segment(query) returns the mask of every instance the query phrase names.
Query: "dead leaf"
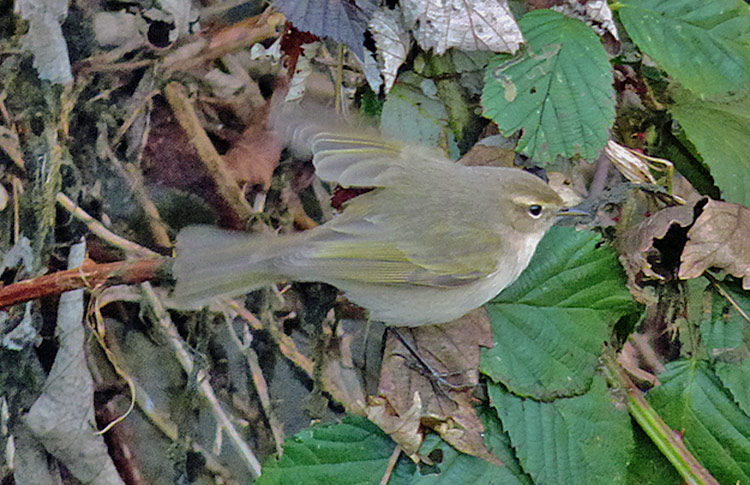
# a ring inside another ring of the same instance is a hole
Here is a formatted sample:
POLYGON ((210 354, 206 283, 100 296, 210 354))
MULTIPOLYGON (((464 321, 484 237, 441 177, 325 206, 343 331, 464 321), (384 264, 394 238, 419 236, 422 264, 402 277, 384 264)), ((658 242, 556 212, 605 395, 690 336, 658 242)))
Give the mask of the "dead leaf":
MULTIPOLYGON (((355 366, 352 351, 352 342, 355 336, 350 332, 344 332, 342 326, 334 326, 337 331, 336 335, 329 335, 321 377, 322 387, 328 391, 336 401, 343 405, 346 409, 355 414, 363 414, 364 403, 366 399, 361 377, 361 370, 355 366)), ((330 327, 324 325, 324 332, 328 331, 330 327)), ((329 317, 332 319, 332 312, 329 317)))
POLYGON ((68 2, 64 0, 43 1, 33 0, 24 0, 17 3, 16 8, 22 17, 29 22, 27 32, 22 39, 22 44, 25 49, 32 53, 34 57, 33 64, 39 75, 40 79, 48 80, 53 83, 66 84, 73 80, 71 68, 66 41, 63 34, 61 25, 68 15, 68 2))
POLYGON ((281 152, 283 147, 276 138, 267 128, 264 122, 257 122, 249 125, 231 149, 225 154, 224 159, 228 167, 234 174, 238 182, 250 185, 261 184, 266 191, 270 186, 272 175, 278 164, 281 152))
POLYGON ((552 10, 560 11, 570 17, 577 18, 588 25, 600 36, 604 36, 605 32, 610 34, 614 40, 619 41, 619 37, 616 25, 614 21, 612 12, 605 0, 567 0, 563 6, 552 7, 552 10))
POLYGON ((738 204, 710 200, 688 233, 688 240, 682 254, 679 277, 683 279, 695 278, 701 276, 706 269, 713 267, 723 269, 730 274, 743 279, 743 289, 750 289, 750 209, 738 204))
MULTIPOLYGON (((459 159, 459 163, 469 166, 513 167, 516 154, 513 147, 509 144, 508 146, 493 145, 482 143, 486 140, 482 140, 474 145, 470 150, 459 159)), ((502 138, 497 134, 496 137, 502 138)))
MULTIPOLYGON (((384 84, 384 94, 388 93, 395 82, 399 67, 403 64, 411 47, 412 42, 403 23, 403 18, 399 8, 391 9, 381 7, 374 14, 369 24, 377 50, 376 59, 379 74, 376 79, 370 79, 369 70, 365 69, 365 73, 374 92, 379 92, 380 82, 384 84)), ((368 62, 369 57, 365 57, 364 62, 368 62)))
POLYGON ((417 453, 424 438, 420 428, 420 419, 422 411, 422 404, 419 392, 414 392, 412 406, 402 414, 397 414, 387 399, 381 396, 374 396, 370 397, 366 411, 367 418, 386 432, 413 461, 417 462, 417 453))
POLYGON ((435 430, 449 443, 462 452, 490 460, 498 460, 487 450, 482 434, 484 429, 472 406, 472 391, 478 382, 479 373, 480 347, 491 347, 493 343, 489 319, 484 309, 480 308, 455 321, 440 325, 434 325, 398 330, 426 363, 450 385, 435 383, 435 377, 426 372, 394 334, 388 335, 379 386, 380 395, 393 409, 393 414, 403 417, 411 416, 415 392, 422 397, 421 416, 413 416, 414 420, 435 430))
POLYGON ((622 232, 615 243, 619 253, 619 259, 625 270, 628 277, 628 285, 632 293, 637 300, 646 304, 652 302, 655 296, 643 288, 643 282, 649 280, 664 280, 675 268, 665 268, 663 264, 663 253, 653 245, 655 240, 664 238, 671 227, 676 224, 682 227, 688 227, 693 221, 693 205, 684 205, 667 208, 657 212, 634 226, 622 232))
POLYGON ((423 49, 428 50, 434 47, 436 55, 440 55, 453 47, 466 51, 480 50, 515 53, 524 40, 518 24, 510 12, 506 0, 477 0, 470 2, 459 0, 403 0, 402 5, 406 25, 412 28, 416 40, 423 49))
POLYGON ((363 58, 364 33, 370 18, 377 7, 377 3, 372 0, 359 0, 355 2, 342 0, 274 0, 274 4, 288 19, 298 29, 309 32, 321 37, 328 37, 345 44, 356 54, 359 59, 363 58))

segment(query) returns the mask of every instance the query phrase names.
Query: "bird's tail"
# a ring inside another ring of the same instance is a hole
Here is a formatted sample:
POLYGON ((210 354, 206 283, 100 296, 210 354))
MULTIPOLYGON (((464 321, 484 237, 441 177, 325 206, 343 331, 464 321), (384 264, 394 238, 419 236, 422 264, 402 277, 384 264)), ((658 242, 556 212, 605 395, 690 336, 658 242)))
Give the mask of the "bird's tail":
POLYGON ((286 249, 294 237, 250 234, 222 230, 209 226, 191 226, 184 229, 177 235, 176 256, 173 264, 172 273, 176 280, 176 286, 172 296, 172 304, 178 308, 197 309, 204 305, 217 296, 233 297, 284 280, 284 276, 273 269, 273 259, 286 249))

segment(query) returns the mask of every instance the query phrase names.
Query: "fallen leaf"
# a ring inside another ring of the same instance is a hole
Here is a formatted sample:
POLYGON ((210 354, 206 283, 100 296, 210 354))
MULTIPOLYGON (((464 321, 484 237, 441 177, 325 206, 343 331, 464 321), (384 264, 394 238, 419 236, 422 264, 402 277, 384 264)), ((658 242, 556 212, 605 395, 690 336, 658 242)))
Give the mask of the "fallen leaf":
MULTIPOLYGON (((484 309, 480 308, 455 321, 440 325, 433 325, 398 330, 425 362, 437 375, 449 384, 436 382, 436 376, 429 374, 394 334, 388 335, 379 386, 380 395, 393 410, 394 415, 411 419, 435 430, 449 443, 462 452, 493 461, 498 461, 486 447, 483 437, 484 428, 472 405, 473 400, 472 391, 478 382, 478 369, 481 352, 480 347, 491 347, 493 343, 489 319, 484 309), (417 392, 421 398, 421 415, 413 415, 414 397, 417 392)), ((410 429, 416 424, 403 422, 402 427, 410 429)))
POLYGON ((34 55, 33 65, 41 79, 60 84, 67 84, 73 79, 66 41, 63 34, 61 25, 68 14, 68 2, 64 0, 45 1, 31 0, 24 0, 17 3, 16 8, 22 17, 28 21, 28 30, 22 39, 23 48, 34 55))
POLYGON ((688 240, 681 257, 679 277, 683 279, 695 278, 701 276, 706 269, 713 267, 723 269, 730 274, 743 279, 743 289, 750 289, 750 209, 738 204, 710 200, 688 233, 688 240))
POLYGON ((257 122, 249 125, 230 150, 225 154, 224 159, 228 167, 234 174, 238 182, 250 185, 261 184, 266 191, 270 186, 272 175, 279 162, 282 146, 276 138, 267 128, 265 122, 257 122))
POLYGON ((499 135, 495 135, 477 143, 466 153, 460 158, 458 162, 466 166, 483 166, 506 167, 513 167, 516 155, 513 146, 510 142, 505 146, 498 144, 491 144, 490 139, 507 140, 499 135))
POLYGON ((628 285, 635 298, 642 303, 650 303, 656 297, 642 286, 645 280, 664 280, 668 276, 674 273, 675 268, 665 267, 663 254, 660 249, 654 246, 654 241, 665 237, 674 224, 684 228, 693 223, 693 205, 683 205, 667 208, 659 211, 632 227, 622 232, 615 242, 619 255, 619 259, 625 270, 628 278, 628 285))
MULTIPOLYGON (((395 82, 399 67, 403 64, 411 47, 412 42, 404 25, 400 9, 397 7, 392 10, 383 7, 375 12, 370 22, 370 27, 377 51, 376 56, 379 72, 379 78, 371 80, 368 76, 368 81, 375 92, 379 92, 379 79, 381 75, 385 94, 389 92, 395 82)), ((366 74, 370 71, 365 70, 366 74)))
POLYGON ((570 17, 577 18, 590 26, 598 35, 603 37, 605 33, 609 33, 615 41, 619 42, 619 36, 612 12, 605 0, 567 0, 565 5, 552 7, 553 10, 560 11, 570 17))
POLYGON ((328 37, 345 44, 356 54, 359 59, 363 58, 364 33, 370 18, 377 7, 376 3, 372 0, 359 0, 355 1, 343 0, 273 0, 274 5, 299 29, 323 37, 328 37))
POLYGON ((480 50, 515 53, 524 40, 518 24, 510 12, 506 0, 477 0, 470 2, 459 0, 403 0, 402 5, 405 21, 408 27, 412 28, 416 40, 423 49, 428 50, 433 47, 438 56, 453 47, 466 51, 480 50))
MULTIPOLYGON (((352 351, 352 342, 355 336, 350 332, 344 332, 341 326, 336 326, 337 335, 330 335, 326 347, 326 354, 322 368, 321 382, 323 388, 331 394, 333 398, 351 412, 355 414, 362 414, 366 397, 361 377, 362 371, 355 366, 352 351)), ((324 332, 328 330, 328 327, 324 327, 324 332)))
POLYGON ((369 398, 366 414, 367 418, 378 426, 392 438, 407 455, 417 462, 416 456, 424 437, 420 429, 420 419, 422 411, 422 404, 419 392, 414 392, 412 406, 402 414, 398 414, 385 398, 381 396, 373 396, 369 398))

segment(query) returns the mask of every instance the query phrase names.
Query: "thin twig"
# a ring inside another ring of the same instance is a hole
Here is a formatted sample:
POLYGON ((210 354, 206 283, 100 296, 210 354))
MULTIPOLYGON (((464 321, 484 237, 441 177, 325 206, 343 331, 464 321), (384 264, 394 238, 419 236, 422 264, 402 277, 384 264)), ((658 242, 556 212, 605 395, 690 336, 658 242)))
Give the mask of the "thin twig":
POLYGON ((389 460, 388 465, 380 481, 380 485, 385 485, 389 482, 391 477, 402 451, 400 447, 396 445, 389 460))
POLYGON ((731 295, 723 288, 721 286, 714 276, 706 272, 704 274, 721 295, 728 300, 735 309, 743 318, 746 322, 750 323, 750 317, 731 295))
POLYGON ((335 90, 335 112, 339 115, 342 111, 342 102, 343 96, 342 92, 343 78, 344 51, 344 47, 343 43, 339 43, 338 60, 336 67, 335 90))
MULTIPOLYGON (((258 478, 261 473, 261 464, 240 435, 220 403, 210 383, 207 372, 203 369, 198 369, 195 374, 199 392, 206 400, 218 425, 229 437, 232 445, 245 462, 253 479, 258 478)), ((152 309, 157 320, 184 371, 189 375, 193 374, 195 368, 193 359, 178 332, 176 327, 149 283, 143 283, 142 288, 143 292, 152 309)))
POLYGON ((115 247, 121 249, 129 255, 145 257, 153 257, 160 255, 146 248, 113 233, 106 228, 103 224, 92 217, 86 212, 75 204, 71 199, 61 192, 59 192, 56 197, 57 202, 62 206, 73 216, 82 222, 97 236, 115 247))
POLYGON ((208 173, 215 181, 219 194, 230 207, 238 221, 245 221, 253 216, 252 208, 247 201, 242 191, 222 158, 218 153, 201 125, 197 115, 182 85, 172 82, 165 87, 164 92, 169 103, 180 125, 186 133, 191 143, 195 148, 208 173))
POLYGON ((234 342, 245 357, 249 366, 253 380, 254 385, 259 397, 261 405, 271 428, 275 443, 278 456, 283 455, 283 429, 281 424, 273 410, 266 380, 263 375, 263 371, 260 366, 257 354, 251 346, 252 340, 252 336, 245 326, 243 328, 246 332, 243 340, 237 334, 232 323, 233 318, 227 318, 226 323, 234 342))
POLYGON ((267 330, 275 341, 283 355, 303 371, 312 379, 314 366, 312 361, 301 353, 292 339, 273 325, 265 326, 249 311, 236 301, 230 301, 227 308, 231 311, 230 315, 236 315, 247 321, 254 330, 267 330))

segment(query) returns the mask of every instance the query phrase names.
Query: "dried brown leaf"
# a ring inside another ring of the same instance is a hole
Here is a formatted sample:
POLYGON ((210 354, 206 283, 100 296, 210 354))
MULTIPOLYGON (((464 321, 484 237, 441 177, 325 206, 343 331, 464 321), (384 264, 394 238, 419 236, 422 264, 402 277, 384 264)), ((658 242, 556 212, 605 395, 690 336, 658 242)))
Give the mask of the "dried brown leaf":
POLYGON ((658 267, 662 259, 661 251, 654 247, 654 240, 664 238, 674 223, 683 227, 688 227, 693 221, 693 205, 683 205, 664 209, 623 232, 616 242, 620 261, 626 271, 628 278, 628 285, 635 298, 643 303, 650 303, 655 297, 642 287, 642 283, 646 280, 665 280, 665 268, 658 267))
POLYGON ((387 400, 395 415, 403 417, 413 412, 415 392, 419 394, 422 400, 421 415, 413 418, 435 430, 450 444, 465 453, 491 460, 496 460, 487 449, 482 434, 484 429, 472 406, 472 390, 478 382, 478 368, 481 352, 480 347, 491 347, 493 343, 489 319, 484 309, 480 308, 451 323, 398 330, 425 362, 450 385, 435 382, 435 378, 423 369, 395 335, 388 335, 379 388, 381 397, 387 400))
POLYGON ((326 356, 321 377, 323 388, 327 390, 337 402, 341 403, 346 409, 355 414, 362 414, 366 398, 361 378, 361 370, 355 367, 352 352, 352 341, 355 336, 351 333, 343 332, 340 326, 337 326, 338 333, 335 338, 329 339, 326 351, 326 356))
POLYGON ((491 146, 480 143, 477 143, 465 154, 460 158, 459 163, 468 166, 484 166, 507 167, 513 167, 516 154, 512 147, 491 146))
POLYGON ((681 263, 679 277, 683 279, 695 278, 701 276, 706 269, 713 267, 723 269, 730 274, 743 279, 743 289, 750 289, 750 209, 738 204, 710 200, 688 233, 688 240, 681 257, 681 263))
POLYGON ((416 461, 416 455, 423 440, 423 435, 420 428, 422 409, 422 403, 419 392, 414 392, 412 406, 402 414, 397 414, 386 398, 379 396, 374 396, 369 399, 366 411, 367 418, 377 425, 390 436, 409 457, 416 461))

